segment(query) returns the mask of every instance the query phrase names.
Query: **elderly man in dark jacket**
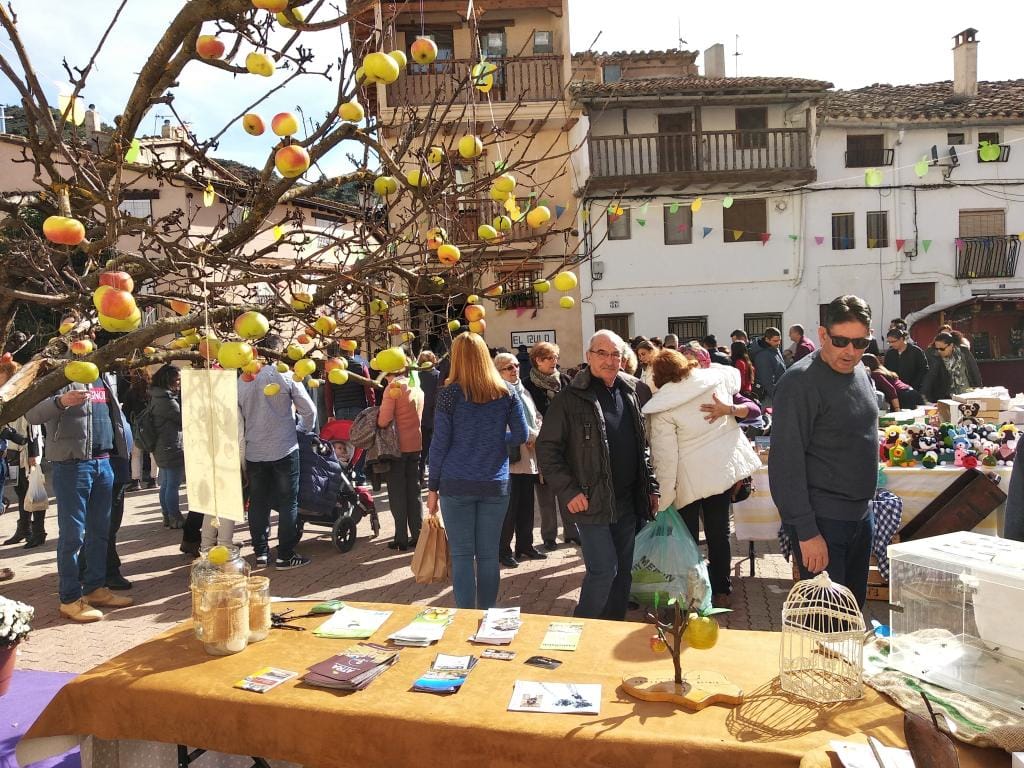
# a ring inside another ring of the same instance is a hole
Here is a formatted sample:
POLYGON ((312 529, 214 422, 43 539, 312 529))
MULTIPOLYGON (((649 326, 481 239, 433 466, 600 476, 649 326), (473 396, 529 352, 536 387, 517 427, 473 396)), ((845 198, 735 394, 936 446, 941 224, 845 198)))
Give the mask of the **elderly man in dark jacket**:
POLYGON ((636 391, 630 379, 619 371, 625 344, 615 333, 602 329, 591 337, 587 353, 587 366, 548 406, 536 447, 541 471, 562 504, 574 517, 578 525, 586 569, 575 617, 624 620, 628 603, 637 518, 652 516, 658 508, 659 495, 636 391))

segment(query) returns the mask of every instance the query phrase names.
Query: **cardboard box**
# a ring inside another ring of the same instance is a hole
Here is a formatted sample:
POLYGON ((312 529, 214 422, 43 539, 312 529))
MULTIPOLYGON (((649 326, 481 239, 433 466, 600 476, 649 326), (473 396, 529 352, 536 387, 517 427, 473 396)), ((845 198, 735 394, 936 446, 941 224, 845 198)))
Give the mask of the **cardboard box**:
POLYGON ((953 400, 963 403, 978 403, 981 411, 998 411, 1008 408, 1010 404, 1010 397, 1008 391, 1003 387, 989 387, 991 388, 976 389, 953 396, 953 400))
POLYGON ((1024 425, 1024 410, 1012 409, 999 412, 998 421, 999 424, 1006 422, 1019 425, 1024 425))

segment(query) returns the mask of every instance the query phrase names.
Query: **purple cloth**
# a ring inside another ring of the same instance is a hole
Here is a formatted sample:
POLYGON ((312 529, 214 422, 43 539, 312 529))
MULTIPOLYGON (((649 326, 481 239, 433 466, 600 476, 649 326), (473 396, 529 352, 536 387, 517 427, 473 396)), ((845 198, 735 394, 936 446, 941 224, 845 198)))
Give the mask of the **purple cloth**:
MULTIPOLYGON (((15 754, 16 744, 65 683, 77 676, 73 674, 24 670, 16 670, 9 691, 0 698, 0 724, 3 728, 3 738, 0 742, 0 768, 18 768, 15 754)), ((32 764, 32 768, 80 768, 81 764, 78 747, 61 755, 32 764)))

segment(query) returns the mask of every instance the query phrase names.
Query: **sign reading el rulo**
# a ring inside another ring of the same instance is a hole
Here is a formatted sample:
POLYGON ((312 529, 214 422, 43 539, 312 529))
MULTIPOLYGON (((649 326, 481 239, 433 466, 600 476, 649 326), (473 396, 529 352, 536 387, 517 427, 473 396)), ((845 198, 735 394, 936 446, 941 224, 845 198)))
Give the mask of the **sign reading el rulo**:
POLYGON ((511 332, 511 345, 513 349, 522 345, 529 347, 538 342, 556 343, 556 332, 553 330, 530 330, 532 331, 511 332))

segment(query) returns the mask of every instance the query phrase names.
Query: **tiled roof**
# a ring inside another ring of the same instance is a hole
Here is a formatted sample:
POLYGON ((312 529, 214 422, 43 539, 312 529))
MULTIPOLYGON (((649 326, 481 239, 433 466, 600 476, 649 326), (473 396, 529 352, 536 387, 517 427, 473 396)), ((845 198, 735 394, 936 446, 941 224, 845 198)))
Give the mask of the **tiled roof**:
POLYGON ((834 85, 826 81, 784 77, 740 77, 711 79, 697 76, 683 77, 651 78, 620 81, 606 84, 584 81, 570 84, 570 92, 578 98, 583 99, 662 95, 686 95, 690 94, 725 95, 752 93, 813 92, 825 92, 834 85))
POLYGON ((969 119, 1024 119, 1024 79, 991 82, 983 81, 978 83, 977 97, 962 100, 954 99, 953 83, 949 81, 914 85, 898 85, 878 84, 854 90, 842 90, 831 93, 818 108, 819 119, 862 119, 866 120, 891 119, 926 121, 943 121, 969 119))
POLYGON ((655 58, 663 58, 678 57, 695 60, 699 52, 680 49, 669 49, 665 50, 631 51, 597 52, 585 51, 572 54, 572 58, 575 62, 589 59, 623 61, 643 60, 655 58))

